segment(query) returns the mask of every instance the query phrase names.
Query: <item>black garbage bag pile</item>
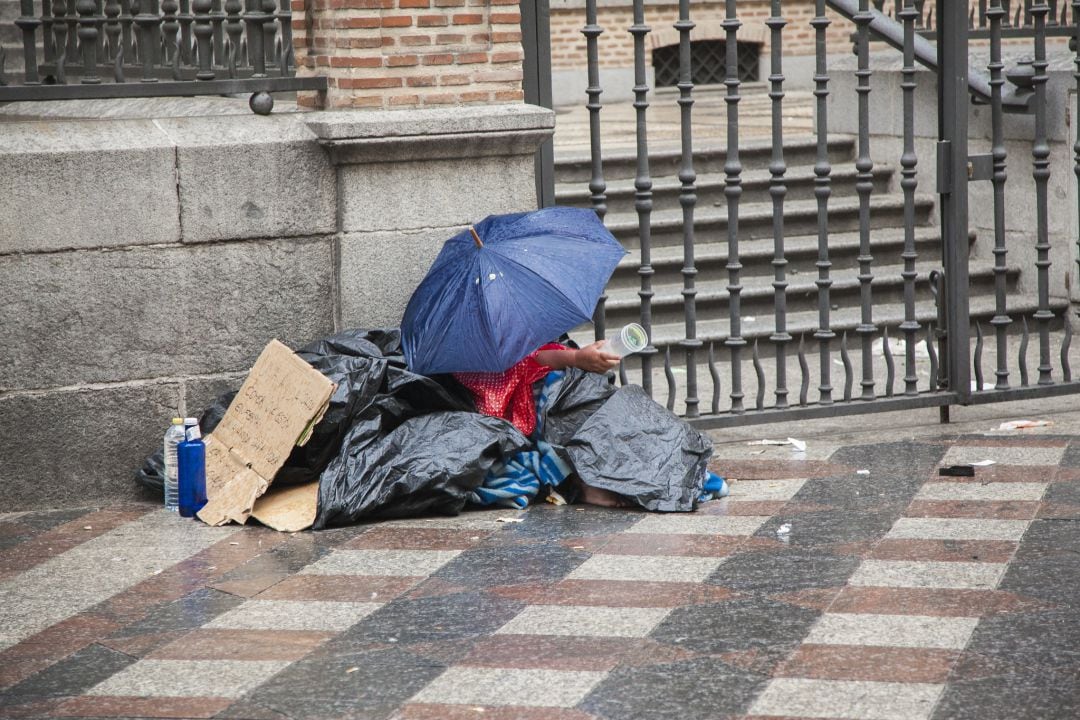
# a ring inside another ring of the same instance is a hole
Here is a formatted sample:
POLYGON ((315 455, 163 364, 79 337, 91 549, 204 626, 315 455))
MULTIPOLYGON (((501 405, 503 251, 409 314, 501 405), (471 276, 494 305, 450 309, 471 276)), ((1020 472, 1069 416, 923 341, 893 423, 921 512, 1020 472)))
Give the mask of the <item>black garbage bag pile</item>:
MULTIPOLYGON (((296 447, 274 480, 275 485, 319 480, 318 509, 314 529, 350 524, 361 520, 461 512, 492 464, 532 445, 510 422, 477 413, 469 392, 450 376, 426 377, 410 372, 405 365, 398 329, 348 330, 305 346, 297 354, 337 384, 328 409, 305 446, 296 447)), ((543 436, 571 466, 585 483, 622 494, 645 509, 660 511, 692 511, 701 492, 712 442, 649 398, 637 386, 615 387, 610 378, 569 368, 562 379, 550 387, 543 422, 543 436)), ((136 482, 162 492, 161 450, 157 450, 136 474, 136 482)), ((199 423, 204 434, 213 431, 236 393, 226 393, 202 413, 199 423)))

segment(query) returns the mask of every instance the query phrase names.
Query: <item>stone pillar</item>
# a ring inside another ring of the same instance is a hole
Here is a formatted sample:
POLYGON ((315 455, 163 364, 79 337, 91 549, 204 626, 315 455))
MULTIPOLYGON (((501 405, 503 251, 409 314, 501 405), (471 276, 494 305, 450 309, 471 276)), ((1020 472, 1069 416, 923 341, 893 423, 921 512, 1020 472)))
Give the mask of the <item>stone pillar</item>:
POLYGON ((293 35, 298 75, 322 74, 329 78, 329 90, 323 94, 300 93, 299 103, 312 108, 390 108, 522 102, 522 50, 518 0, 293 0, 293 35))
POLYGON ((554 112, 528 104, 511 106, 444 108, 399 112, 326 112, 310 115, 307 123, 327 152, 337 171, 338 201, 338 284, 340 300, 338 326, 398 326, 407 301, 447 238, 490 214, 535 210, 534 155, 539 145, 554 133, 554 112))

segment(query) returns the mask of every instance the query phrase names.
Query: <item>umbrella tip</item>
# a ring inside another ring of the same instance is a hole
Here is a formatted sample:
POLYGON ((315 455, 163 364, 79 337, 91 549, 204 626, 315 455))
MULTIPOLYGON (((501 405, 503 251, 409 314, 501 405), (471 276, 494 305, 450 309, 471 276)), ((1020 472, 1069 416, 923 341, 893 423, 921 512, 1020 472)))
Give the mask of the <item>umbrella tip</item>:
POLYGON ((482 249, 483 243, 474 226, 470 226, 469 230, 477 247, 482 249))

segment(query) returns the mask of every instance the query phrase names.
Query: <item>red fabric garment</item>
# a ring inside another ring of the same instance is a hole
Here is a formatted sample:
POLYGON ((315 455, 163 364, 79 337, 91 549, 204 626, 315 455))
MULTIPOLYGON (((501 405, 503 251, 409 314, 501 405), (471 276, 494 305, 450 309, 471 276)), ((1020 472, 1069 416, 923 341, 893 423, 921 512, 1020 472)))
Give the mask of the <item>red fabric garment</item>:
POLYGON ((536 361, 536 355, 543 350, 566 348, 556 343, 548 343, 503 372, 484 372, 454 373, 454 377, 472 393, 479 412, 487 415, 506 419, 527 436, 531 436, 536 426, 536 408, 532 384, 547 375, 552 369, 536 361))

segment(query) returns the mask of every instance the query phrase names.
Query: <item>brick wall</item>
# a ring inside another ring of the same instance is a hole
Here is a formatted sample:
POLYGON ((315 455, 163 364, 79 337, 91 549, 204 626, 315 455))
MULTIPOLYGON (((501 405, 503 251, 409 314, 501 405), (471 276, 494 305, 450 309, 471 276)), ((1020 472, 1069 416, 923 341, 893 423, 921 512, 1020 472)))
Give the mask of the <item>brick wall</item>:
MULTIPOLYGON (((586 62, 586 43, 581 31, 585 17, 583 7, 553 8, 551 13, 552 69, 572 69, 584 67, 586 62)), ((598 24, 605 29, 599 40, 600 66, 608 68, 627 68, 633 66, 633 39, 628 30, 632 23, 632 3, 628 0, 619 7, 602 7, 598 9, 598 24)), ((811 0, 784 3, 784 17, 789 21, 783 35, 785 55, 798 56, 812 55, 814 51, 814 30, 809 24, 815 13, 811 0)), ((678 2, 650 4, 646 5, 645 20, 652 30, 647 39, 648 48, 678 44, 678 34, 672 26, 678 17, 678 2)), ((743 24, 738 36, 740 41, 763 44, 763 52, 768 46, 769 31, 764 22, 770 13, 768 0, 742 0, 739 4, 739 19, 743 24)), ((692 2, 691 17, 697 26, 692 33, 692 39, 724 40, 727 36, 720 25, 725 15, 725 2, 718 0, 714 2, 692 2)), ((830 10, 829 17, 833 22, 828 31, 827 41, 831 52, 851 52, 850 36, 855 26, 830 10)))
POLYGON ((294 44, 298 74, 316 74, 328 76, 329 89, 324 98, 314 93, 302 93, 298 100, 304 106, 332 108, 388 108, 522 101, 522 52, 518 0, 293 0, 294 44))

